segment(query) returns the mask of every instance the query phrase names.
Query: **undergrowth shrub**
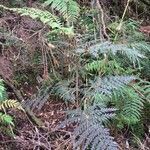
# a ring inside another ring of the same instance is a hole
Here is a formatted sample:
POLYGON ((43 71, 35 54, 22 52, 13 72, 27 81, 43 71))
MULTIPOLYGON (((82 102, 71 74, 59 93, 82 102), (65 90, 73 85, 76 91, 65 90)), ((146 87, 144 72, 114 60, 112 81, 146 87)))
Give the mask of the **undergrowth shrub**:
POLYGON ((63 128, 68 125, 75 123, 80 124, 74 130, 72 134, 73 145, 73 149, 79 149, 77 148, 81 147, 81 149, 85 150, 89 147, 91 150, 95 150, 99 149, 104 150, 104 149, 111 150, 117 150, 118 148, 118 144, 112 140, 115 139, 109 135, 109 130, 104 127, 104 124, 106 124, 108 120, 114 116, 114 113, 115 109, 111 108, 104 108, 98 105, 95 105, 84 110, 84 111, 79 109, 73 110, 67 113, 69 118, 62 122, 60 126, 56 127, 59 128, 63 128))

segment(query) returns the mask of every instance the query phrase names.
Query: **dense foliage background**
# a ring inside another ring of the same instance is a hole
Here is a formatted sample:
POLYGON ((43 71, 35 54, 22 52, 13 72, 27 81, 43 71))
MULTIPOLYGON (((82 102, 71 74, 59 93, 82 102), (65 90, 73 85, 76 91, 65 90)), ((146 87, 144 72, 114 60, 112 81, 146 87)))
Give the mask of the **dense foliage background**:
POLYGON ((0 149, 11 150, 28 149, 43 150, 108 150, 127 149, 148 150, 150 143, 150 121, 149 117, 150 111, 150 27, 150 4, 149 0, 57 0, 5 0, 0 3, 0 149))

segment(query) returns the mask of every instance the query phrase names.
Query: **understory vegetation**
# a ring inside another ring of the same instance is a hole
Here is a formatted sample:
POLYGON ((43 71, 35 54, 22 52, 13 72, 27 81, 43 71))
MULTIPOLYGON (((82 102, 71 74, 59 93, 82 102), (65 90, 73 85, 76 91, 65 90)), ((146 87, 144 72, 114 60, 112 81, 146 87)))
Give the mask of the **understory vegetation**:
POLYGON ((150 143, 150 59, 150 29, 149 20, 150 4, 149 0, 93 0, 89 1, 81 0, 31 0, 27 1, 21 0, 4 0, 0 5, 0 149, 10 150, 25 150, 29 149, 38 150, 93 150, 123 150, 127 149, 148 150, 150 143))

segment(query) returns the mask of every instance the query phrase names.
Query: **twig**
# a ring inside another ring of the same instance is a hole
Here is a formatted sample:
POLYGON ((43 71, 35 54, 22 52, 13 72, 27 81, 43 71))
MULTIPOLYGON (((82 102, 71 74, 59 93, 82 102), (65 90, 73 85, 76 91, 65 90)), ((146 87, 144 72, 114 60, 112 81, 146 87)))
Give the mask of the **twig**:
POLYGON ((109 37, 106 31, 106 27, 104 19, 104 12, 101 5, 100 4, 99 0, 96 0, 97 6, 101 13, 101 17, 102 29, 103 32, 105 37, 109 40, 109 37))

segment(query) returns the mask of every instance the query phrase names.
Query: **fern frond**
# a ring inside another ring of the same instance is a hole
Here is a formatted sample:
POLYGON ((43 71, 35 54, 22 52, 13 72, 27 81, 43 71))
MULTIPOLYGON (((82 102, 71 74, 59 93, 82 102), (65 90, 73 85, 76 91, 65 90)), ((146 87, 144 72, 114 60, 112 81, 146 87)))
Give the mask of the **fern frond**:
POLYGON ((69 85, 70 83, 65 80, 64 81, 57 83, 54 87, 52 91, 53 94, 54 92, 56 96, 57 95, 61 98, 67 102, 71 101, 69 102, 75 102, 75 93, 74 95, 75 91, 75 88, 73 88, 69 87, 69 85))
POLYGON ((48 86, 46 85, 48 84, 43 84, 41 88, 39 89, 37 94, 33 96, 33 98, 29 100, 23 102, 22 105, 25 107, 32 109, 38 108, 39 111, 43 106, 45 102, 49 99, 50 93, 51 90, 54 85, 53 84, 48 86))
POLYGON ((68 3, 68 13, 66 17, 68 16, 69 18, 68 19, 73 21, 76 20, 79 15, 80 10, 79 7, 78 3, 77 2, 73 0, 69 0, 68 3))
POLYGON ((10 115, 4 114, 0 112, 0 122, 1 122, 5 124, 9 124, 14 125, 12 117, 10 115))
POLYGON ((114 91, 112 90, 117 90, 121 88, 122 88, 128 84, 132 81, 136 79, 134 76, 109 76, 111 77, 106 77, 102 78, 98 77, 93 81, 91 79, 91 86, 94 92, 97 93, 108 94, 108 95, 112 93, 114 91))
POLYGON ((109 108, 103 108, 97 105, 96 106, 92 106, 89 108, 83 111, 79 109, 77 109, 68 113, 69 116, 70 117, 63 122, 62 122, 60 126, 57 127, 59 128, 63 128, 67 125, 69 125, 73 123, 77 123, 78 125, 75 129, 73 133, 73 143, 74 149, 76 149, 80 146, 82 146, 82 149, 85 150, 89 147, 91 147, 92 150, 105 150, 103 149, 112 150, 117 150, 118 148, 118 147, 117 143, 113 141, 113 136, 112 138, 109 134, 109 130, 104 127, 103 123, 107 122, 108 120, 114 116, 114 113, 115 109, 109 108))
POLYGON ((124 88, 117 92, 116 91, 112 97, 113 104, 114 102, 116 106, 116 109, 117 107, 119 111, 118 114, 119 120, 122 120, 124 124, 129 124, 129 125, 137 123, 140 119, 142 110, 144 106, 144 101, 138 94, 135 90, 129 87, 126 87, 124 88))
POLYGON ((150 103, 150 82, 149 85, 145 86, 144 86, 143 90, 144 88, 144 94, 149 103, 150 103))
POLYGON ((72 0, 48 0, 43 4, 47 6, 48 5, 52 5, 50 6, 60 12, 63 16, 64 18, 68 20, 68 19, 72 21, 76 20, 77 16, 78 17, 80 9, 79 10, 79 6, 76 1, 72 0))
POLYGON ((9 8, 2 5, 0 5, 0 7, 4 8, 4 9, 16 12, 22 15, 23 16, 29 16, 34 19, 38 19, 45 24, 49 25, 52 29, 59 28, 61 28, 61 24, 59 18, 55 16, 49 12, 45 10, 44 11, 36 8, 30 8, 26 7, 20 8, 9 8))
POLYGON ((1 102, 0 103, 0 110, 4 110, 8 108, 14 108, 18 109, 23 110, 23 109, 20 103, 16 100, 6 100, 1 102))
POLYGON ((95 60, 91 62, 86 64, 85 67, 87 71, 99 71, 105 68, 106 64, 106 61, 104 60, 95 60))
POLYGON ((142 52, 142 51, 146 52, 150 52, 150 44, 149 44, 145 42, 141 42, 137 43, 131 43, 131 47, 133 47, 138 50, 142 52))
POLYGON ((51 32, 50 33, 49 35, 54 33, 55 34, 64 34, 65 32, 65 34, 70 36, 74 36, 74 34, 73 27, 60 27, 62 28, 55 29, 51 32))
POLYGON ((149 81, 145 81, 141 80, 138 84, 138 91, 143 94, 144 97, 147 101, 148 102, 150 103, 150 82, 149 81))
POLYGON ((114 60, 109 60, 111 61, 107 60, 107 62, 104 58, 103 60, 93 60, 93 61, 88 63, 84 66, 87 71, 90 72, 97 72, 104 75, 111 75, 113 74, 116 75, 114 74, 118 75, 126 72, 126 70, 122 67, 121 67, 120 63, 119 63, 114 60))
MULTIPOLYGON (((135 77, 131 76, 109 76, 111 77, 106 77, 102 78, 98 77, 94 79, 96 80, 90 80, 89 85, 85 85, 85 88, 84 86, 80 89, 80 93, 82 96, 82 98, 87 98, 95 101, 95 99, 97 99, 96 102, 99 98, 101 102, 102 101, 106 101, 102 99, 105 98, 106 98, 107 101, 107 96, 112 94, 112 92, 119 89, 124 87, 132 81, 136 79, 135 77)), ((71 87, 69 82, 65 80, 60 82, 59 82, 52 87, 51 93, 57 95, 61 98, 67 102, 74 102, 76 97, 75 98, 75 94, 76 88, 75 87, 71 87)))
MULTIPOLYGON (((127 44, 114 44, 110 42, 106 41, 108 42, 98 43, 89 47, 88 48, 88 52, 95 57, 98 57, 100 53, 101 54, 110 54, 115 55, 120 54, 124 56, 125 55, 129 60, 135 64, 137 61, 139 64, 139 60, 142 58, 146 58, 145 57, 137 48, 136 50, 136 46, 127 44)), ((75 50, 79 53, 83 53, 85 49, 79 48, 75 50)))

